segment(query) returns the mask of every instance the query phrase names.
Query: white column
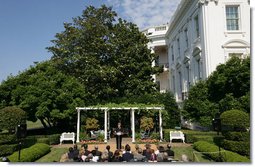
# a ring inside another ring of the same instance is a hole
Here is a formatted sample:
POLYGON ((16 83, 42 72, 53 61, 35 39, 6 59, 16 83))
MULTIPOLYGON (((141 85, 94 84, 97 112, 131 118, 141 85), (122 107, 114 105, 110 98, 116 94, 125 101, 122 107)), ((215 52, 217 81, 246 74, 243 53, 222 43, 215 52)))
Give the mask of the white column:
POLYGON ((161 143, 163 138, 162 125, 162 117, 161 110, 159 110, 159 127, 160 137, 160 141, 161 143))
POLYGON ((79 138, 80 128, 80 109, 77 109, 77 136, 76 143, 79 143, 80 142, 79 138))
POLYGON ((104 110, 104 142, 107 142, 107 110, 104 110))
POLYGON ((132 142, 135 142, 135 110, 133 109, 131 110, 132 114, 132 125, 131 123, 132 131, 132 142))
POLYGON ((107 111, 107 128, 109 132, 110 130, 110 113, 111 112, 107 111))

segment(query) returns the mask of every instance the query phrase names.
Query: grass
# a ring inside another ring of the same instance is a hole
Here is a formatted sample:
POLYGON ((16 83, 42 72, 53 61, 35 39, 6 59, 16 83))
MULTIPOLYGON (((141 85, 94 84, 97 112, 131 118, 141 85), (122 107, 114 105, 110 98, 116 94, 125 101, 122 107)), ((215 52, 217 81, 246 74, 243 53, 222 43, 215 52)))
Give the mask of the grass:
POLYGON ((61 157, 64 153, 68 152, 68 148, 51 148, 51 152, 46 155, 42 157, 36 161, 34 162, 41 162, 39 163, 50 162, 59 162, 59 161, 61 157))
POLYGON ((184 154, 188 156, 189 160, 190 160, 194 162, 215 162, 211 160, 206 157, 202 154, 196 154, 196 157, 198 158, 194 159, 193 152, 193 151, 197 151, 195 150, 194 150, 192 146, 187 146, 189 147, 174 147, 172 148, 175 153, 175 158, 179 160, 181 160, 181 156, 184 154))
POLYGON ((44 126, 42 125, 40 120, 35 121, 37 122, 27 121, 27 129, 40 128, 41 128, 44 126))

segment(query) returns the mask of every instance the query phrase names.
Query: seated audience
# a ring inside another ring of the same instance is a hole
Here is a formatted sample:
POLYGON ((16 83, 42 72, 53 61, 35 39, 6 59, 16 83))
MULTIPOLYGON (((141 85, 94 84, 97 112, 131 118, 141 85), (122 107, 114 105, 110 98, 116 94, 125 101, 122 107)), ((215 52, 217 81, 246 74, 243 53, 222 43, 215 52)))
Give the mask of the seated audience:
POLYGON ((167 150, 166 151, 169 157, 174 158, 174 152, 175 151, 171 150, 171 145, 169 144, 167 144, 167 150))
POLYGON ((110 151, 110 145, 108 145, 107 144, 106 149, 108 152, 108 161, 111 162, 113 156, 113 152, 110 151))
POLYGON ((148 161, 151 157, 151 147, 150 149, 151 145, 150 144, 146 144, 145 146, 145 150, 143 150, 143 154, 147 159, 148 161))
POLYGON ((141 148, 139 148, 137 153, 135 154, 134 155, 134 161, 137 162, 145 162, 146 161, 146 157, 142 155, 143 151, 141 148))
POLYGON ((122 162, 122 158, 120 154, 120 150, 118 148, 114 153, 114 155, 112 159, 112 162, 122 162))
POLYGON ((122 156, 123 161, 124 161, 128 162, 133 161, 134 157, 135 156, 131 153, 131 149, 129 145, 127 144, 125 147, 125 152, 122 156))

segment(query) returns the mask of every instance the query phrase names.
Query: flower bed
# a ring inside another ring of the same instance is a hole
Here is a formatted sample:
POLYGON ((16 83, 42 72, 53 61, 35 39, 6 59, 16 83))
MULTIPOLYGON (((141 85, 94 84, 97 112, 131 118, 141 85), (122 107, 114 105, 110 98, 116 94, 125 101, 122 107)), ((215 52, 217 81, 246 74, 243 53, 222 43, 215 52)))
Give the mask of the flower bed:
POLYGON ((137 142, 134 142, 138 144, 145 143, 153 143, 154 144, 159 143, 159 140, 155 139, 138 139, 137 142))
POLYGON ((81 144, 104 144, 104 142, 95 140, 83 140, 82 139, 81 144))

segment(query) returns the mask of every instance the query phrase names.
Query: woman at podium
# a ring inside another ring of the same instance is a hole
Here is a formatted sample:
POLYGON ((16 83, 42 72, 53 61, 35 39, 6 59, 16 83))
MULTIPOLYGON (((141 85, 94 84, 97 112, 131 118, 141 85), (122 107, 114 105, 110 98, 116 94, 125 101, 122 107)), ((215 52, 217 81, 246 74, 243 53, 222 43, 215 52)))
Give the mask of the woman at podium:
POLYGON ((121 123, 119 122, 115 131, 116 141, 116 146, 117 144, 116 149, 121 149, 121 145, 122 139, 123 130, 121 126, 121 123))

